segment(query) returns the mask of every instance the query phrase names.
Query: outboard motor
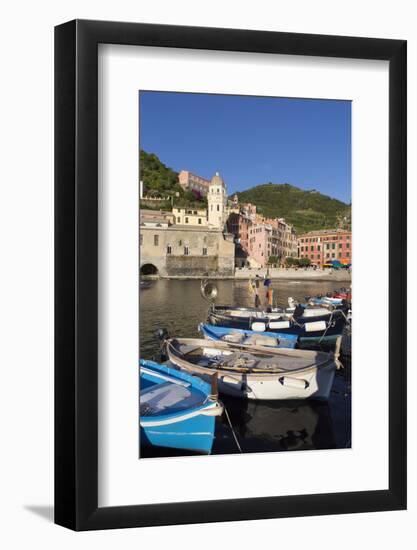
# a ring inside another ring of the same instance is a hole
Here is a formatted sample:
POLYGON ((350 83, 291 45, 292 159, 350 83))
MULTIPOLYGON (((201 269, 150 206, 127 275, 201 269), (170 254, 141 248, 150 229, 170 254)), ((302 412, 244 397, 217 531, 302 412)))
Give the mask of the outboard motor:
POLYGON ((288 306, 291 308, 296 307, 296 306, 298 302, 292 297, 288 297, 288 306))
POLYGON ((304 307, 299 304, 297 304, 293 313, 293 317, 296 321, 297 320, 303 315, 304 311, 304 307))
POLYGON ((166 361, 168 358, 165 349, 165 343, 166 341, 169 337, 169 333, 167 329, 165 328, 160 328, 155 331, 154 335, 159 341, 160 347, 159 352, 161 361, 166 361))
POLYGON ((160 328, 156 330, 154 334, 157 339, 161 342, 162 342, 169 337, 169 333, 167 329, 165 328, 160 328))
POLYGON ((347 313, 349 311, 350 307, 349 301, 347 299, 343 298, 341 304, 341 308, 343 312, 347 313))

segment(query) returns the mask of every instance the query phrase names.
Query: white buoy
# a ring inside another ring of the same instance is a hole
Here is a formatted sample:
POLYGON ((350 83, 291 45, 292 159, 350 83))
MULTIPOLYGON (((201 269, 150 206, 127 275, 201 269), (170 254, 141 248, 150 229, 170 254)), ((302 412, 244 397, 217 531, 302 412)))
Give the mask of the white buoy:
POLYGON ((279 382, 284 386, 293 388, 298 389, 306 389, 309 387, 309 383, 306 380, 302 379, 295 378, 287 376, 284 376, 279 378, 279 382))
POLYGON ((259 322, 253 322, 251 326, 251 330, 257 332, 263 332, 266 330, 266 326, 265 323, 259 322))
POLYGON ((324 331, 326 328, 326 322, 324 321, 317 321, 315 322, 305 323, 304 327, 306 332, 324 331))
POLYGON ((273 321, 269 322, 269 328, 274 329, 283 329, 290 328, 290 322, 288 321, 273 321))

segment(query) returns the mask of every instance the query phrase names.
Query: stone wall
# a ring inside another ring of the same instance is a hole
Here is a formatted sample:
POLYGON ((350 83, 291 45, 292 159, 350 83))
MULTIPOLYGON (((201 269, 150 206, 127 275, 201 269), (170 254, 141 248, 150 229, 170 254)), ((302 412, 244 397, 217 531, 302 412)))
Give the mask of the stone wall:
POLYGON ((176 225, 166 227, 154 227, 140 226, 141 239, 140 252, 140 267, 149 264, 155 266, 160 277, 199 277, 204 276, 208 273, 212 276, 234 276, 234 244, 232 235, 225 234, 221 231, 207 228, 188 227, 176 225))
POLYGON ((218 273, 218 256, 177 256, 169 255, 166 259, 166 270, 168 276, 180 276, 189 277, 208 276, 206 275, 212 276, 218 273))

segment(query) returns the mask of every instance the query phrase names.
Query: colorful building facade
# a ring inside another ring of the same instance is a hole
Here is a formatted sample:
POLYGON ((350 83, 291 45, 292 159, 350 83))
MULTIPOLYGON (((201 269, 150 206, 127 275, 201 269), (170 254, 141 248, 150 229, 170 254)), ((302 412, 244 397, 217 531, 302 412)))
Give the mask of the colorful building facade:
MULTIPOLYGON (((264 218, 256 213, 256 206, 249 204, 247 205, 242 205, 239 213, 231 213, 227 223, 228 231, 234 234, 237 247, 241 248, 246 254, 246 265, 252 265, 261 267, 265 267, 269 262, 271 256, 275 257, 275 263, 283 264, 288 256, 297 257, 297 238, 294 228, 282 218, 274 219, 264 218)), ((236 258, 242 258, 241 254, 236 253, 236 258)))
POLYGON ((287 257, 297 257, 297 239, 296 232, 293 226, 287 223, 283 217, 271 220, 265 220, 272 226, 271 245, 271 255, 276 257, 281 265, 287 257))
POLYGON ((330 263, 335 260, 345 264, 350 264, 352 260, 352 235, 350 230, 334 229, 332 230, 326 230, 312 231, 298 237, 298 258, 309 258, 311 263, 319 267, 330 263))
POLYGON ((243 250, 248 251, 249 249, 249 230, 252 225, 252 221, 245 215, 241 213, 232 212, 229 216, 227 223, 227 227, 229 232, 233 234, 235 238, 235 242, 241 246, 243 250))
POLYGON ((272 242, 272 225, 262 221, 253 223, 249 231, 249 256, 261 267, 265 267, 268 263, 269 257, 271 256, 272 242))
POLYGON ((172 207, 172 213, 174 217, 174 223, 182 225, 205 226, 207 225, 207 209, 201 209, 185 207, 172 207))

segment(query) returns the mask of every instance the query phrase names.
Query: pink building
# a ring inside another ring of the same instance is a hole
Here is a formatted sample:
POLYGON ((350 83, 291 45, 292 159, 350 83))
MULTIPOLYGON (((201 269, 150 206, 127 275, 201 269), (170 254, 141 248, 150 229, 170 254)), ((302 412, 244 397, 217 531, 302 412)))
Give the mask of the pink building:
POLYGON ((228 231, 234 234, 237 252, 240 249, 245 254, 246 264, 252 259, 259 265, 263 267, 267 265, 271 256, 275 257, 274 263, 283 264, 287 256, 297 257, 297 239, 295 231, 293 227, 285 222, 283 218, 275 219, 265 218, 256 213, 256 206, 252 205, 243 205, 239 213, 230 213, 227 223, 228 231))
POLYGON ((179 183, 184 190, 194 191, 192 192, 198 193, 202 196, 206 196, 208 192, 210 181, 202 177, 185 170, 181 170, 178 176, 179 183))
POLYGON ((249 231, 249 243, 248 252, 250 257, 252 258, 262 267, 266 266, 271 255, 271 245, 272 227, 270 224, 259 221, 251 224, 249 231))
POLYGON ((257 217, 257 220, 253 227, 254 229, 252 242, 255 246, 249 252, 263 267, 267 264, 271 255, 276 259, 273 261, 279 264, 284 264, 286 257, 297 257, 297 240, 296 233, 293 227, 282 218, 273 219, 257 217))

